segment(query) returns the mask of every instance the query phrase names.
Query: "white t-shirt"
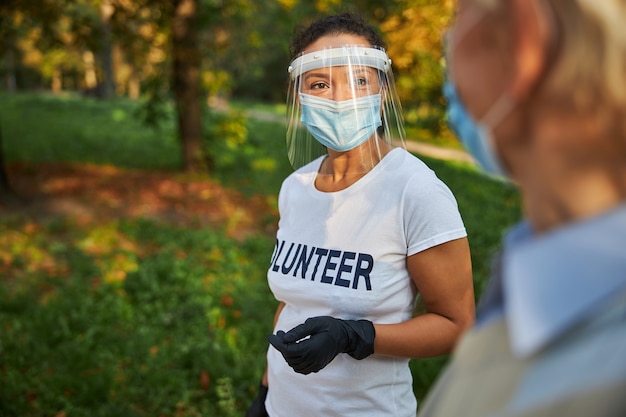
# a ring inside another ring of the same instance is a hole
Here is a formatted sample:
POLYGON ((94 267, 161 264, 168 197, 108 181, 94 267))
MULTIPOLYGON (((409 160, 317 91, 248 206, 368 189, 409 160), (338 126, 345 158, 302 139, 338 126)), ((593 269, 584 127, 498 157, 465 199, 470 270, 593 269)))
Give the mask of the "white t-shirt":
MULTIPOLYGON (((285 303, 274 330, 287 331, 311 317, 325 315, 343 319, 366 319, 376 323, 399 323, 411 318, 417 291, 406 269, 406 257, 442 243, 466 236, 466 232, 454 197, 446 185, 421 161, 399 147, 391 151, 367 174, 347 189, 330 193, 318 191, 313 184, 324 156, 291 174, 283 183, 278 200, 280 217, 276 243, 268 273, 269 285, 276 299, 285 303)), ((269 389, 266 405, 270 417, 371 416, 415 417, 416 407, 408 359, 373 355, 360 361, 342 353, 317 374, 301 375, 292 370, 278 351, 270 346, 268 353, 269 389)))

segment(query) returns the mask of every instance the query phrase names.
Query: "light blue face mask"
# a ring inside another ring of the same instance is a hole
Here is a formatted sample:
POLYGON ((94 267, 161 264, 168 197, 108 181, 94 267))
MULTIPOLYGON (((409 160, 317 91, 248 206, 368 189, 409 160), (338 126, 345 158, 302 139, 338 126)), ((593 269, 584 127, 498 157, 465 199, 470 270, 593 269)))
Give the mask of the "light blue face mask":
POLYGON ((339 102, 301 93, 299 97, 301 109, 301 120, 315 139, 328 148, 341 152, 353 149, 368 140, 382 124, 380 113, 381 95, 375 94, 339 102))
POLYGON ((482 168, 485 172, 506 178, 509 176, 503 168, 499 158, 496 153, 493 146, 493 140, 490 128, 480 123, 476 122, 463 105, 450 78, 446 76, 446 80, 443 87, 443 93, 447 100, 447 118, 448 124, 467 150, 482 168))

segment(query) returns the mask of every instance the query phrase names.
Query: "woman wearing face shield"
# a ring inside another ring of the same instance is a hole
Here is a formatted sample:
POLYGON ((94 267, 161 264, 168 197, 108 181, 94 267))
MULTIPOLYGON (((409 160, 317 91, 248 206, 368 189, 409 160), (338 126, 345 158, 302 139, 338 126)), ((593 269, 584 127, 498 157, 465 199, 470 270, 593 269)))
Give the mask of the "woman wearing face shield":
POLYGON ((460 1, 455 23, 448 37, 448 83, 444 89, 449 105, 449 120, 457 135, 484 168, 492 174, 509 177, 519 185, 523 198, 525 220, 507 234, 488 288, 481 300, 475 326, 463 336, 449 365, 420 408, 419 417, 482 416, 518 417, 567 416, 626 417, 626 29, 626 3, 622 0, 469 0, 460 1))
POLYGON ((293 60, 288 70, 290 79, 287 141, 289 157, 296 171, 285 180, 279 194, 280 217, 275 248, 268 273, 269 286, 279 302, 267 357, 268 365, 259 396, 247 416, 298 417, 315 416, 384 416, 413 417, 417 411, 408 359, 449 354, 461 332, 473 323, 474 303, 470 255, 464 226, 452 193, 425 164, 401 147, 404 133, 399 104, 393 82, 391 64, 375 31, 360 19, 348 13, 321 19, 298 33, 292 44, 293 60), (427 312, 413 318, 414 302, 419 293, 427 312))

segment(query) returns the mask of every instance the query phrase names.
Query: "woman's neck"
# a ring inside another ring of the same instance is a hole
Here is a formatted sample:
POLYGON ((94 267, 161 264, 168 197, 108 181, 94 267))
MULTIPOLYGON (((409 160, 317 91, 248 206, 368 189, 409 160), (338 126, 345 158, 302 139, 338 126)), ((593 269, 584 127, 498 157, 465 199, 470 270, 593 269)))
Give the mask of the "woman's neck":
POLYGON ((321 191, 329 192, 342 190, 352 185, 374 168, 393 147, 384 141, 373 138, 362 145, 352 150, 344 152, 339 152, 328 149, 328 155, 323 161, 318 172, 315 184, 317 188, 321 191))

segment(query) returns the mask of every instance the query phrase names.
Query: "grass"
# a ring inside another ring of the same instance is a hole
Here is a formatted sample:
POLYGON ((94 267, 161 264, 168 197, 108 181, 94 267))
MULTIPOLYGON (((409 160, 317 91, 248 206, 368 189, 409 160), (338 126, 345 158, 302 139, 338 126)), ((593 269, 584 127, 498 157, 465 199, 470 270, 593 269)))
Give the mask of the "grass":
POLYGON ((30 94, 0 95, 0 122, 4 135, 4 147, 7 161, 54 162, 58 161, 73 162, 87 162, 99 164, 110 164, 122 167, 145 169, 175 169, 181 165, 180 153, 175 133, 174 117, 163 117, 159 130, 144 126, 140 121, 139 108, 135 102, 121 99, 105 104, 94 99, 80 99, 72 95, 65 96, 30 94))
MULTIPOLYGON (((222 231, 193 227, 175 227, 147 220, 115 220, 86 225, 65 217, 42 221, 25 215, 3 216, 0 221, 0 416, 241 416, 255 394, 265 361, 265 336, 270 330, 275 303, 264 278, 274 239, 261 235, 240 242, 227 238, 222 231)), ((0 117, 7 160, 31 162, 85 162, 143 169, 174 170, 180 163, 171 114, 167 112, 159 131, 141 125, 136 103, 124 100, 105 102, 69 97, 23 94, 0 96, 0 117)), ((244 103, 229 116, 207 115, 207 129, 214 138, 208 142, 217 156, 214 176, 227 186, 248 192, 275 195, 283 178, 291 171, 284 155, 283 125, 246 119, 241 112, 253 104, 244 103)), ((489 179, 468 165, 423 158, 455 194, 469 234, 477 295, 482 291, 493 254, 505 229, 520 217, 519 193, 509 185, 489 179)), ((417 397, 422 398, 447 358, 411 361, 417 397)))

